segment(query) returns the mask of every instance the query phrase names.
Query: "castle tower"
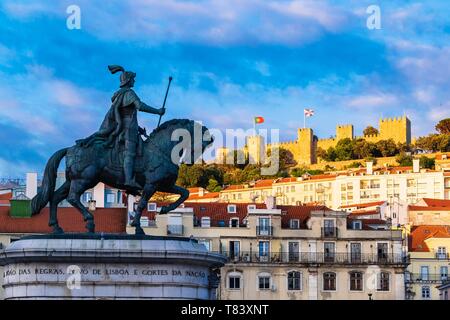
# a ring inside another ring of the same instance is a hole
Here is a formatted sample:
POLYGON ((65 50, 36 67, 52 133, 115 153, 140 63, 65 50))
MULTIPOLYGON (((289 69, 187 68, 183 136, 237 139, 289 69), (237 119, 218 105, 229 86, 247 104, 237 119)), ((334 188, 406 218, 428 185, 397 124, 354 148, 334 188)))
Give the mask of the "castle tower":
POLYGON ((254 136, 248 136, 247 139, 247 146, 249 163, 254 164, 259 164, 264 163, 266 156, 266 148, 265 144, 264 137, 260 135, 256 135, 254 136))
POLYGON ((401 117, 395 118, 388 118, 380 119, 379 124, 380 139, 385 140, 389 139, 393 139, 397 143, 402 143, 411 144, 411 123, 409 119, 405 116, 401 117))
POLYGON ((308 165, 316 162, 315 152, 316 146, 315 148, 316 142, 314 139, 313 129, 309 128, 298 128, 298 152, 300 156, 296 157, 297 165, 308 165))
POLYGON ((226 164, 226 161, 228 154, 230 151, 228 148, 224 147, 220 147, 216 149, 216 163, 219 164, 226 164))
POLYGON ((352 140, 353 140, 354 136, 354 130, 353 125, 349 124, 351 125, 337 125, 336 128, 336 140, 338 141, 342 139, 349 138, 352 140))

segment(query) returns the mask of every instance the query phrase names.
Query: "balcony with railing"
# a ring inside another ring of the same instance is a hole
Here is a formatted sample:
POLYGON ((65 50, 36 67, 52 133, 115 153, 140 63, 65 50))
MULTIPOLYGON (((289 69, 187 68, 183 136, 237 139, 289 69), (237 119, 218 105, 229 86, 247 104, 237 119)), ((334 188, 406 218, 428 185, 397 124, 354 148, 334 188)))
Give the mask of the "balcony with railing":
POLYGON ((411 273, 407 273, 405 276, 405 281, 411 283, 438 283, 445 282, 450 280, 450 276, 443 274, 431 274, 411 273))
POLYGON ((436 259, 443 260, 448 260, 449 258, 449 253, 445 252, 436 252, 435 255, 436 259))
POLYGON ((321 230, 322 231, 321 234, 323 238, 337 238, 338 234, 338 228, 334 227, 322 227, 321 230))
POLYGON ((391 254, 381 257, 376 254, 342 253, 322 253, 288 252, 276 252, 258 254, 258 252, 240 252, 236 253, 224 252, 220 252, 229 258, 228 263, 265 263, 302 264, 309 265, 314 264, 333 265, 407 265, 407 259, 401 254, 391 254))
POLYGON ((273 234, 273 226, 256 226, 256 232, 257 236, 272 236, 273 234))
POLYGON ((167 235, 183 235, 183 225, 167 225, 167 235))

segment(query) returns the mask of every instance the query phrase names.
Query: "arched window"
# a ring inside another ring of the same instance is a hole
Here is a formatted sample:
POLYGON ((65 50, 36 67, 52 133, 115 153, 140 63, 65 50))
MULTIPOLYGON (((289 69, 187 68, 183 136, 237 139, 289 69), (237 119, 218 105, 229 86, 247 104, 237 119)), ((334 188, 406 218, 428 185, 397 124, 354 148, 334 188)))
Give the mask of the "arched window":
POLYGON ((350 272, 350 291, 362 291, 363 289, 363 276, 362 272, 352 271, 354 272, 350 272))
POLYGON ((301 272, 297 271, 291 271, 287 273, 288 285, 288 290, 292 291, 295 290, 301 290, 301 284, 302 276, 301 272))
POLYGON ((378 276, 378 286, 377 290, 380 291, 389 291, 390 285, 390 274, 386 272, 380 272, 378 276))
POLYGON ((335 291, 336 289, 336 274, 332 272, 327 272, 323 274, 323 290, 326 291, 335 291))
POLYGON ((239 272, 229 272, 227 278, 227 288, 230 290, 240 290, 242 285, 242 274, 239 272))

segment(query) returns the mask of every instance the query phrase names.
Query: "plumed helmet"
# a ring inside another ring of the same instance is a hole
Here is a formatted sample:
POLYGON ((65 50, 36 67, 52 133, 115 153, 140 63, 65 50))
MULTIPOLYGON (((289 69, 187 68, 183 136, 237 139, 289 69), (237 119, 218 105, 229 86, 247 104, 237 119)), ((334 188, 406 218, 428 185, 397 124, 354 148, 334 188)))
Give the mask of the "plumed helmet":
POLYGON ((123 67, 122 66, 114 65, 109 65, 108 68, 112 74, 114 74, 120 71, 122 72, 121 76, 120 77, 120 87, 123 87, 127 85, 130 81, 130 80, 135 78, 136 74, 136 73, 129 71, 125 71, 123 67))

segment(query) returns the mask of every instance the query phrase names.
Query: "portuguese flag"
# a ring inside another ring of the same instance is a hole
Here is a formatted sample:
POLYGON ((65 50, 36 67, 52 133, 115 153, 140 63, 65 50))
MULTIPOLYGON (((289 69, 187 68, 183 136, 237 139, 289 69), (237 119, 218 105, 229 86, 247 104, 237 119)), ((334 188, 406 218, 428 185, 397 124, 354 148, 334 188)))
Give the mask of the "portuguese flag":
POLYGON ((260 124, 264 122, 264 118, 260 116, 256 117, 254 119, 255 124, 260 124))

